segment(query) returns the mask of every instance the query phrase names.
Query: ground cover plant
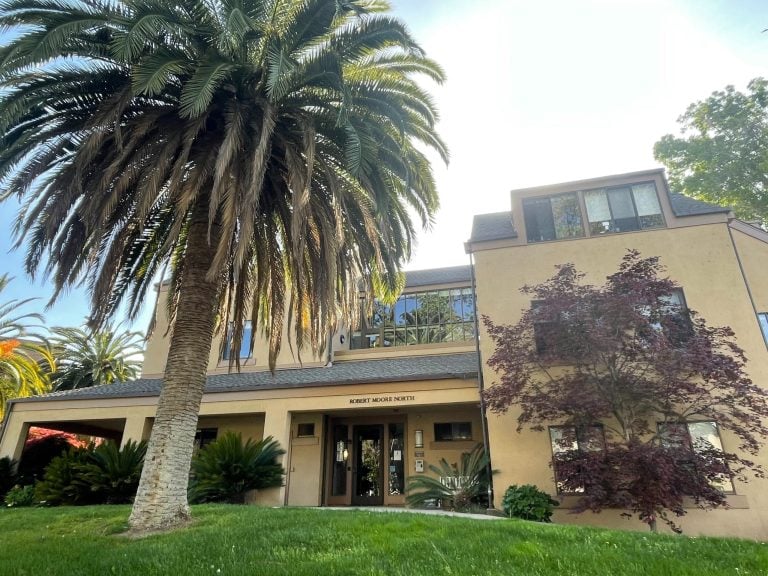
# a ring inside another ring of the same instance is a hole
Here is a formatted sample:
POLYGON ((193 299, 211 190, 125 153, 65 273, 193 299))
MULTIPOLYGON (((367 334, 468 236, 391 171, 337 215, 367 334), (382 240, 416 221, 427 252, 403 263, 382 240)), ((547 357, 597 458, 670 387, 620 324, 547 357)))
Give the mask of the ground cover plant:
POLYGON ((111 506, 45 509, 0 509, 0 572, 5 575, 40 574, 51 576, 104 574, 117 575, 292 575, 432 575, 449 574, 580 575, 610 574, 614 576, 654 575, 701 576, 727 574, 758 575, 768 572, 768 545, 743 540, 682 537, 541 524, 505 519, 491 521, 401 513, 296 509, 267 509, 249 506, 203 505, 194 507, 196 522, 181 530, 135 540, 118 534, 127 527, 128 506, 111 506))

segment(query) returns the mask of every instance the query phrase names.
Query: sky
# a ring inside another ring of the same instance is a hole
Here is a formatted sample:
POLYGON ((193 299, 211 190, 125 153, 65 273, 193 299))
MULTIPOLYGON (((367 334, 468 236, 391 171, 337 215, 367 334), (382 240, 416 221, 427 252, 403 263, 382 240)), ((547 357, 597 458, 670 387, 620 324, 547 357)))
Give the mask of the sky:
MULTIPOLYGON (((443 65, 448 79, 442 86, 428 85, 440 111, 439 131, 452 153, 448 167, 434 157, 434 168, 442 205, 430 230, 421 233, 408 270, 469 263, 462 244, 469 237, 473 214, 510 210, 509 190, 658 167, 652 154, 653 144, 664 134, 678 132, 677 120, 687 106, 730 84, 743 90, 750 79, 768 74, 768 4, 765 0, 391 0, 396 15, 403 19, 428 55, 443 65)), ((11 227, 17 207, 7 203, 0 205, 0 271, 16 278, 0 297, 3 302, 13 298, 39 297, 24 310, 44 311, 47 325, 79 325, 88 312, 88 294, 82 287, 63 295, 52 307, 44 309, 52 291, 44 279, 31 280, 22 268, 23 250, 10 251, 13 243, 11 227)), ((145 311, 132 327, 145 331, 153 301, 149 294, 145 311)))

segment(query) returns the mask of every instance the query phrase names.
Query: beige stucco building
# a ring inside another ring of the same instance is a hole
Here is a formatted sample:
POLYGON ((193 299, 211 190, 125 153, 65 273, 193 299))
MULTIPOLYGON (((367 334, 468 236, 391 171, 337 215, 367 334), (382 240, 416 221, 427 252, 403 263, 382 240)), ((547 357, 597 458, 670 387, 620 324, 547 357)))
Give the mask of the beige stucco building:
MULTIPOLYGON (((733 218, 729 210, 669 193, 661 169, 511 192, 511 211, 475 216, 471 239, 465 244, 473 265, 409 272, 404 293, 393 306, 378 306, 359 328, 341 330, 330 337, 331 345, 322 357, 305 358, 301 365, 285 345, 274 375, 267 370, 266 343, 256 338, 253 355, 243 359, 242 373, 228 373, 229 355, 246 351, 232 351, 219 339, 212 348, 207 386, 200 413, 198 440, 202 445, 228 429, 256 439, 271 435, 286 448, 286 486, 259 494, 259 501, 273 505, 404 505, 405 478, 422 472, 442 458, 452 463, 478 443, 484 443, 484 422, 480 408, 479 387, 492 385, 497 376, 483 362, 492 352, 490 339, 476 336, 476 314, 486 314, 497 322, 514 323, 531 304, 518 288, 550 278, 556 264, 571 262, 597 284, 615 269, 627 249, 661 257, 671 277, 683 287, 686 304, 715 325, 731 325, 748 357, 749 376, 760 385, 768 385, 768 232, 733 218)), ((158 312, 157 327, 146 348, 143 376, 138 381, 11 402, 0 440, 0 456, 21 457, 27 430, 34 425, 122 440, 149 438, 168 345, 164 312, 158 312)), ((529 483, 555 494, 551 440, 548 432, 516 432, 516 414, 487 415, 487 442, 494 470, 495 505, 509 484, 529 483)), ((716 534, 768 539, 768 480, 736 485, 728 500, 731 509, 705 512, 692 508, 680 523, 687 534, 716 534)), ((638 521, 621 518, 620 511, 577 515, 569 514, 567 497, 554 520, 625 528, 648 529, 638 521)), ((723 433, 720 440, 727 450, 736 440, 723 433)), ((768 468, 768 448, 758 458, 768 468)))

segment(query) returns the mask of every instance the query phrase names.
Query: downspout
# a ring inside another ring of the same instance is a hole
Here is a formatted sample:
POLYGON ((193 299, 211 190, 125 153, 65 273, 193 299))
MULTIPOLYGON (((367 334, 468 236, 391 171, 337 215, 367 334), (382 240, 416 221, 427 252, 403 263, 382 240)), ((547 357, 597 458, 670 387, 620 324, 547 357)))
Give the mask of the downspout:
MULTIPOLYGON (((743 264, 741 257, 738 250, 729 220, 727 227, 731 243, 736 259, 742 279, 744 283, 753 312, 758 326, 760 326, 759 313, 743 264)), ((763 337, 764 344, 768 347, 768 343, 763 337)))
POLYGON ((488 486, 488 511, 494 510, 493 466, 492 468, 488 428, 486 402, 484 398, 484 387, 483 366, 480 349, 479 328, 479 319, 477 301, 476 282, 473 255, 473 253, 469 252, 470 260, 471 282, 475 311, 474 318, 475 342, 477 361, 478 386, 480 401, 480 414, 484 448, 488 462, 487 466, 488 486))

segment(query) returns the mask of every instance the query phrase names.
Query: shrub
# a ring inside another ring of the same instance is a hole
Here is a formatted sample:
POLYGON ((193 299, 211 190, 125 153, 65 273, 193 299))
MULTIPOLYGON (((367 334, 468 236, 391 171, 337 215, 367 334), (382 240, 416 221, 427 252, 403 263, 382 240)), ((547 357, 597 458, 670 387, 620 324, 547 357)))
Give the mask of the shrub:
POLYGON ((99 502, 108 504, 131 503, 136 493, 140 479, 147 446, 145 441, 138 443, 129 440, 121 449, 113 442, 105 442, 96 447, 91 452, 89 461, 81 471, 80 481, 86 482, 97 496, 99 502))
POLYGON ((39 500, 51 505, 72 505, 130 503, 135 495, 138 486, 146 450, 146 442, 136 443, 130 440, 121 450, 114 442, 106 442, 97 446, 92 444, 85 448, 72 448, 52 461, 45 471, 44 479, 37 484, 36 493, 39 500))
POLYGON ((90 489, 89 485, 82 480, 82 471, 89 461, 91 448, 82 448, 73 447, 59 456, 54 458, 45 470, 43 479, 36 484, 36 496, 38 500, 49 505, 84 505, 98 503, 96 496, 90 489))
POLYGON ((3 498, 7 492, 17 484, 16 465, 15 461, 8 457, 0 458, 0 498, 3 498))
POLYGON ((478 445, 471 452, 462 454, 460 464, 449 464, 445 459, 441 459, 437 466, 429 464, 429 469, 435 476, 420 475, 408 478, 407 493, 406 500, 410 506, 423 507, 428 506, 437 501, 441 507, 451 510, 462 511, 469 511, 476 508, 485 508, 488 484, 488 466, 489 462, 483 446, 478 445))
POLYGON ((285 452, 271 436, 258 442, 248 439, 244 443, 240 434, 228 432, 218 439, 200 450, 193 459, 191 470, 190 500, 195 503, 216 502, 243 503, 246 492, 253 489, 260 489, 281 486, 285 472, 278 460, 285 452))
POLYGON ((19 481, 26 484, 32 484, 43 477, 46 469, 53 459, 72 447, 86 447, 87 443, 78 439, 76 435, 38 427, 31 427, 17 469, 19 481))
POLYGON ((554 509, 559 503, 544 492, 532 485, 521 485, 523 486, 512 485, 506 491, 503 498, 503 507, 505 514, 509 517, 522 518, 520 519, 542 522, 550 522, 554 509))
POLYGON ((9 490, 5 496, 4 501, 7 507, 25 507, 32 506, 36 503, 35 492, 35 487, 32 485, 22 486, 16 485, 9 490))

